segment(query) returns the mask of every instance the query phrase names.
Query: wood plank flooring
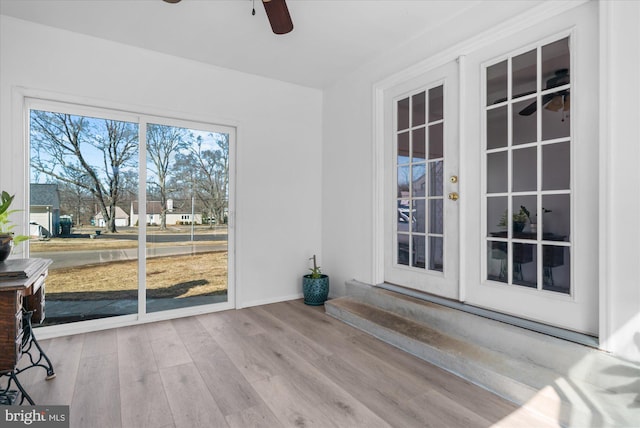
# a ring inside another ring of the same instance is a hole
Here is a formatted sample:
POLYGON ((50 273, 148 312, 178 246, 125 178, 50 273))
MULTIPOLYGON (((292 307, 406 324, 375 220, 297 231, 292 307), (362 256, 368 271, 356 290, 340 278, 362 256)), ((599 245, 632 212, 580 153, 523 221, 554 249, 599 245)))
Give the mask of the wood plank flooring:
POLYGON ((46 340, 41 344, 53 362, 57 375, 54 380, 44 381, 44 370, 32 369, 20 377, 37 404, 70 405, 71 427, 85 428, 204 427, 465 427, 545 427, 558 425, 527 407, 519 407, 483 389, 399 350, 326 315, 323 309, 306 306, 300 300, 46 340))

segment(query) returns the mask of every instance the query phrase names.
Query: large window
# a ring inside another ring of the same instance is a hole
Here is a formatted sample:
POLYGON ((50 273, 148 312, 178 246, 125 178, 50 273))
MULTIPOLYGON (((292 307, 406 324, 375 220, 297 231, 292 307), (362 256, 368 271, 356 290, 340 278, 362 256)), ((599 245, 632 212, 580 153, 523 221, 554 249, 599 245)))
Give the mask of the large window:
POLYGON ((180 122, 163 119, 146 120, 137 115, 58 104, 33 102, 29 111, 30 173, 30 255, 53 260, 47 282, 47 314, 45 323, 54 324, 132 314, 140 314, 227 302, 229 298, 228 220, 229 210, 230 147, 234 129, 206 124, 180 122))
POLYGON ((485 112, 486 138, 485 155, 487 279, 501 283, 567 294, 571 294, 571 145, 571 69, 569 37, 539 46, 489 65, 486 69, 486 105, 485 112))

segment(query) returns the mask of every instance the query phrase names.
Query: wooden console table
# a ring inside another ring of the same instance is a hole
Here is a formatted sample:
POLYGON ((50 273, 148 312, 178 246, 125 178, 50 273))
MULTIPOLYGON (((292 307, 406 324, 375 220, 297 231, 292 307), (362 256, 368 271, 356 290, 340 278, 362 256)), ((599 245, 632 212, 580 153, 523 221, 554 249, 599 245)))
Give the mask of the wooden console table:
POLYGON ((32 323, 41 323, 45 317, 45 279, 48 273, 48 268, 52 261, 47 259, 32 258, 10 260, 0 263, 0 379, 7 378, 7 386, 0 385, 0 404, 14 404, 21 395, 20 404, 26 400, 31 404, 35 404, 20 383, 17 376, 21 372, 36 367, 43 367, 47 373, 46 380, 54 379, 55 375, 51 362, 38 343, 33 332, 32 323), (26 367, 18 368, 18 363, 23 356, 27 356, 29 360, 26 367), (16 386, 19 390, 11 390, 12 384, 16 386))

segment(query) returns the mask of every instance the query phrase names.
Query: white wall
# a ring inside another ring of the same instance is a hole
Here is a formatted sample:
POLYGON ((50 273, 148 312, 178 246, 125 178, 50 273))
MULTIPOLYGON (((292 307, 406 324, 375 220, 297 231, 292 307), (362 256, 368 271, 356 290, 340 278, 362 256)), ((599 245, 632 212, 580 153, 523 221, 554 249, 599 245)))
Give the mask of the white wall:
POLYGON ((321 252, 320 217, 320 199, 307 196, 321 193, 321 164, 308 160, 321 158, 321 135, 322 95, 320 91, 202 64, 6 17, 0 16, 0 188, 17 194, 16 205, 24 207, 27 179, 24 167, 27 163, 20 130, 15 125, 22 113, 16 110, 12 100, 18 87, 58 94, 65 98, 84 100, 90 104, 126 106, 134 111, 166 115, 237 127, 236 222, 236 278, 238 307, 289 299, 301 295, 300 276, 306 272, 308 256, 321 252))
MULTIPOLYGON (((376 262, 375 215, 373 211, 375 199, 374 108, 372 89, 378 82, 421 63, 438 62, 443 52, 458 44, 471 47, 480 34, 491 29, 501 31, 500 25, 519 12, 514 8, 526 2, 502 2, 494 8, 475 10, 456 19, 455 23, 442 23, 445 31, 428 33, 409 42, 395 52, 362 67, 357 72, 347 76, 325 91, 324 106, 323 179, 323 216, 322 220, 323 266, 332 279, 332 296, 344 294, 344 281, 353 278, 368 283, 375 283, 379 270, 376 262)), ((611 11, 611 54, 608 79, 611 85, 610 102, 600 106, 605 109, 610 108, 608 129, 600 143, 604 146, 608 169, 600 176, 601 190, 608 194, 600 215, 601 232, 600 269, 600 333, 601 347, 625 358, 640 362, 640 290, 637 267, 640 261, 638 216, 640 172, 639 126, 640 72, 640 2, 604 2, 611 11)), ((544 7, 559 7, 561 2, 549 2, 544 7)))
POLYGON ((640 210, 640 122, 640 80, 640 27, 640 2, 615 1, 602 3, 602 18, 611 32, 604 37, 604 47, 608 53, 601 62, 603 73, 601 90, 606 108, 601 138, 604 144, 600 154, 604 172, 602 186, 603 202, 601 206, 601 281, 601 329, 605 334, 605 347, 634 361, 640 361, 640 284, 638 267, 640 263, 640 228, 637 223, 640 210))
POLYGON ((373 86, 380 81, 422 62, 437 58, 442 51, 472 38, 491 29, 513 16, 537 6, 540 2, 512 2, 496 1, 493 9, 487 9, 485 4, 478 10, 472 8, 450 22, 442 22, 439 27, 409 41, 395 51, 364 65, 357 71, 345 77, 325 91, 323 132, 323 254, 325 271, 331 274, 331 295, 337 296, 344 293, 344 281, 354 278, 367 283, 373 283, 377 266, 374 266, 374 218, 372 213, 374 198, 373 86))

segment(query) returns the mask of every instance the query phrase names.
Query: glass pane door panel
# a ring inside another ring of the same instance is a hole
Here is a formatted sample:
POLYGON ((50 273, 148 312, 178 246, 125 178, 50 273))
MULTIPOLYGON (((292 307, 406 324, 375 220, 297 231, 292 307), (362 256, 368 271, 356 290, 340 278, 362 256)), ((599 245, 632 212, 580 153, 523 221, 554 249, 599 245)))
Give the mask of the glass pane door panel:
POLYGON ((526 244, 514 242, 513 244, 513 273, 512 280, 513 284, 518 285, 535 288, 537 287, 537 246, 533 244, 526 244))
POLYGON ((542 76, 545 83, 543 89, 549 89, 567 84, 569 83, 570 65, 569 38, 565 38, 549 44, 542 47, 541 51, 542 63, 542 76))
POLYGON ((441 199, 429 200, 429 233, 436 234, 443 234, 443 225, 444 221, 443 214, 443 200, 441 199))
POLYGON ((537 52, 535 49, 517 56, 512 59, 512 66, 513 72, 512 76, 513 94, 513 98, 535 93, 537 90, 537 69, 536 65, 537 57, 537 52))
POLYGON ((570 142, 560 143, 550 144, 542 146, 542 190, 556 190, 569 189, 570 183, 570 142))
POLYGON ((543 289, 546 290, 569 294, 571 281, 570 275, 571 271, 570 266, 570 248, 565 246, 543 245, 543 289))
POLYGON ((410 166, 399 166, 397 169, 397 196, 403 198, 408 198, 409 196, 410 166))
POLYGON ((430 270, 442 272, 444 267, 443 252, 443 237, 429 237, 429 255, 430 253, 429 262, 429 268, 430 270))
POLYGON ((570 133, 571 116, 567 113, 570 106, 570 95, 565 91, 562 92, 555 94, 549 103, 547 103, 542 112, 542 140, 548 140, 569 137, 570 133))
POLYGON ((415 219, 412 226, 412 231, 418 233, 425 233, 426 229, 425 220, 426 222, 425 199, 418 199, 413 201, 413 209, 412 209, 415 219))
POLYGON ((404 132, 397 135, 397 160, 398 164, 406 164, 410 162, 410 143, 409 132, 404 132))
POLYGON ((508 127, 507 106, 495 108, 487 111, 487 149, 493 149, 506 147, 508 143, 508 127))
POLYGON ((425 124, 426 117, 425 92, 422 92, 412 96, 412 126, 417 126, 425 124))
POLYGON ((425 268, 426 264, 426 253, 425 236, 417 235, 413 235, 413 250, 412 267, 425 268))
POLYGON ((46 315, 43 326, 138 313, 138 233, 130 217, 130 206, 138 190, 138 124, 101 117, 93 117, 36 110, 30 110, 30 233, 33 238, 30 243, 31 256, 53 260, 47 280, 46 315))
POLYGON ((445 119, 444 118, 443 111, 443 85, 429 89, 429 123, 445 119))
POLYGON ((537 117, 535 111, 537 104, 535 99, 528 99, 513 104, 512 125, 513 133, 512 137, 514 145, 537 142, 537 117), (534 112, 530 114, 529 113, 533 108, 534 112))
POLYGON ((542 204, 544 208, 543 223, 542 223, 544 239, 558 241, 570 241, 570 221, 571 217, 570 208, 570 194, 555 194, 553 195, 544 195, 542 198, 542 204))
POLYGON ((487 243, 487 278, 493 281, 508 283, 508 265, 509 261, 508 244, 507 242, 489 240, 487 243))
POLYGON ((412 144, 412 162, 423 162, 426 158, 426 140, 425 129, 423 126, 422 128, 416 129, 412 131, 412 135, 413 139, 412 144))
POLYGON ((487 231, 489 236, 507 238, 507 230, 508 224, 506 219, 508 214, 507 209, 507 205, 508 197, 493 197, 487 198, 487 231))
POLYGON ((487 154, 487 193, 502 193, 508 191, 508 151, 491 153, 487 154))
POLYGON ((429 174, 429 196, 443 196, 443 186, 444 182, 443 171, 443 161, 438 161, 434 162, 428 162, 429 174))
POLYGON ((537 235, 535 230, 532 230, 532 224, 535 223, 535 218, 537 211, 537 199, 536 195, 529 195, 525 196, 513 196, 512 216, 513 224, 513 237, 520 239, 537 239, 537 235))
POLYGON ((417 164, 412 166, 412 195, 415 197, 422 197, 426 196, 426 164, 417 164))
POLYGON ((443 123, 432 125, 429 126, 429 159, 438 159, 443 157, 443 123))
POLYGON ((486 68, 486 76, 487 106, 506 101, 507 99, 508 65, 506 60, 486 68))
POLYGON ((529 191, 535 191, 537 188, 537 148, 535 147, 513 150, 513 176, 512 189, 514 192, 529 191))
POLYGON ((406 234, 398 234, 397 237, 398 249, 397 260, 397 264, 404 265, 408 266, 410 262, 410 244, 409 246, 410 235, 406 234))
MULTIPOLYGON (((229 135, 149 123, 147 130, 147 200, 146 207, 147 245, 146 279, 147 285, 147 312, 224 302, 227 301, 227 242, 229 135)), ((140 211, 133 211, 132 215, 139 215, 140 211)))
POLYGON ((397 130, 403 130, 409 128, 409 104, 410 106, 409 97, 404 99, 397 102, 397 130))

